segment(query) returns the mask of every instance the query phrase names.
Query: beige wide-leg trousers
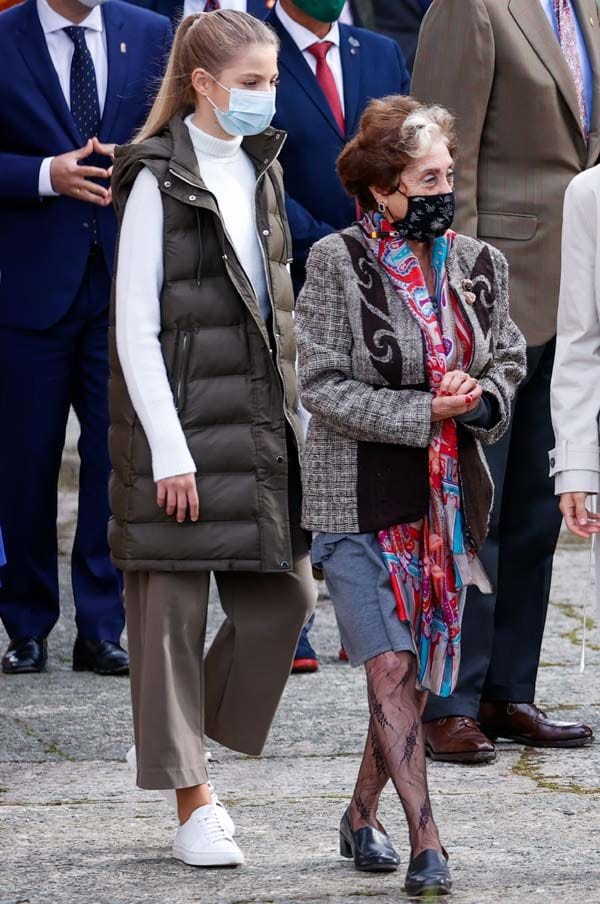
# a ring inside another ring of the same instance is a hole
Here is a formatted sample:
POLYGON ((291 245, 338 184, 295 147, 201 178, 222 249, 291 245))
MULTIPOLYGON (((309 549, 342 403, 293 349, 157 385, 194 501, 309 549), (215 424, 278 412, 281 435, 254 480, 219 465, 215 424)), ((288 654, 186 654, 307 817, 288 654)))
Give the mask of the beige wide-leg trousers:
POLYGON ((167 789, 188 787, 207 782, 203 745, 203 733, 224 745, 253 756, 261 752, 288 678, 300 631, 314 608, 316 596, 308 552, 296 557, 294 572, 278 574, 219 572, 215 575, 225 619, 205 658, 204 652, 210 573, 164 572, 130 572, 125 574, 125 596, 134 726, 138 766, 138 785, 145 789, 167 789))

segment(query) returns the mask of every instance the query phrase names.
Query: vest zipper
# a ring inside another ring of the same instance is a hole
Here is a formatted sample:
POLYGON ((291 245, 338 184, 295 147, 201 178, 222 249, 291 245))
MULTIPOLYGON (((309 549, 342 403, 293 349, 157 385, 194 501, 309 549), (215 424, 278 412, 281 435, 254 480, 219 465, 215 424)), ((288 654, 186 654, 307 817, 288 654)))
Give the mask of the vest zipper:
POLYGON ((185 381, 187 376, 190 343, 191 335, 189 331, 184 331, 183 335, 179 360, 177 370, 175 392, 175 405, 177 413, 180 414, 185 403, 185 393, 186 385, 185 381))
MULTIPOLYGON (((196 181, 192 181, 187 177, 183 175, 177 170, 173 168, 169 168, 169 173, 175 176, 188 185, 198 190, 203 191, 211 195, 215 201, 218 210, 218 204, 216 200, 206 187, 196 181)), ((247 309, 255 321, 264 339, 266 330, 264 321, 261 317, 257 317, 251 309, 247 309)), ((231 239, 222 220, 219 215, 219 221, 224 234, 235 254, 235 248, 231 239)), ((247 279, 250 290, 256 301, 257 308, 259 308, 258 299, 251 283, 247 279)), ((239 268, 243 271, 241 264, 238 258, 239 268)), ((227 258, 225 255, 224 259, 227 263, 227 258)), ((269 347, 268 341, 266 346, 269 347)))
MULTIPOLYGON (((268 296, 271 308, 273 321, 273 334, 276 347, 275 356, 269 342, 267 346, 276 372, 281 382, 283 401, 283 410, 284 418, 292 430, 293 435, 296 435, 293 425, 286 411, 285 398, 285 382, 279 362, 280 345, 275 322, 275 308, 272 290, 271 273, 267 263, 266 253, 257 226, 256 233, 263 261, 266 278, 268 296)), ((191 187, 207 192, 208 188, 197 181, 191 180, 174 167, 170 167, 169 172, 191 187)), ((272 165, 277 159, 281 150, 281 144, 276 154, 265 168, 257 176, 254 195, 255 209, 258 205, 258 189, 264 177, 272 165)), ((259 327, 260 331, 264 338, 263 330, 266 326, 262 318, 258 319, 252 310, 248 309, 259 327)), ((236 250, 226 230, 224 223, 220 222, 231 247, 236 250)), ((258 308, 258 298, 256 298, 258 308)))
MULTIPOLYGON (((256 234, 262 257, 266 280, 267 291, 272 314, 273 336, 276 348, 276 352, 273 356, 273 351, 269 346, 269 351, 277 374, 281 383, 284 418, 289 425, 294 436, 296 435, 293 425, 287 414, 286 407, 285 384, 283 373, 280 366, 280 346, 276 320, 276 310, 273 297, 272 286, 271 273, 263 243, 257 225, 256 228, 256 234)), ((258 209, 258 190, 271 164, 261 173, 257 179, 255 187, 255 209, 258 209)))

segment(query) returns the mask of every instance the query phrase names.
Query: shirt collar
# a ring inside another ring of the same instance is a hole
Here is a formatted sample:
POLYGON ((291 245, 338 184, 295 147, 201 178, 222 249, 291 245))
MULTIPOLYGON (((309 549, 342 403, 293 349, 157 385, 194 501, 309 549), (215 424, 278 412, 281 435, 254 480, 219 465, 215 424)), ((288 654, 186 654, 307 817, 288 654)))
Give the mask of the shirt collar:
MULTIPOLYGON (((72 26, 74 23, 61 15, 51 8, 46 0, 37 0, 37 11, 44 34, 48 34, 60 31, 67 27, 72 26)), ((104 27, 100 4, 91 10, 89 15, 80 23, 80 26, 94 31, 102 32, 104 27)))
POLYGON ((337 21, 332 23, 330 31, 323 39, 319 39, 313 32, 298 23, 293 19, 289 15, 282 7, 278 2, 275 11, 281 23, 302 52, 306 51, 308 47, 320 41, 329 41, 339 48, 340 42, 339 25, 337 21))

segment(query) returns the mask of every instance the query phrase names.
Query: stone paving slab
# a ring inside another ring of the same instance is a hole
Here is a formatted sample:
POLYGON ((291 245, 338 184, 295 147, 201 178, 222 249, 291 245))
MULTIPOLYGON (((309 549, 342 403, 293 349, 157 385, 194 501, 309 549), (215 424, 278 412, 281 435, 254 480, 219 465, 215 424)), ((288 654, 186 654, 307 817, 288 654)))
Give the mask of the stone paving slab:
MULTIPOLYGON (((176 816, 157 793, 137 790, 123 758, 132 741, 128 680, 73 673, 69 668, 74 629, 67 569, 62 561, 63 615, 51 637, 49 671, 44 675, 0 678, 0 904, 325 904, 395 904, 407 899, 402 891, 403 871, 381 877, 357 873, 337 852, 337 826, 348 799, 359 762, 367 716, 363 674, 337 661, 338 642, 331 603, 321 599, 313 638, 322 658, 320 673, 291 678, 263 757, 246 758, 208 742, 213 758, 211 776, 235 820, 248 863, 235 871, 198 871, 171 860, 170 851, 176 816)), ((600 904, 600 745, 580 751, 535 751, 501 743, 497 764, 485 767, 430 765, 433 805, 451 860, 458 904, 572 904, 600 904)), ((557 717, 584 719, 600 730, 600 631, 591 630, 587 671, 580 676, 581 603, 587 570, 587 549, 564 537, 557 555, 550 611, 538 687, 538 700, 557 717)), ((381 817, 406 862, 409 845, 394 792, 387 788, 382 803, 381 817)), ((61 549, 68 552, 74 508, 72 492, 61 498, 61 549)), ((213 594, 209 617, 210 635, 218 626, 221 612, 213 594)))

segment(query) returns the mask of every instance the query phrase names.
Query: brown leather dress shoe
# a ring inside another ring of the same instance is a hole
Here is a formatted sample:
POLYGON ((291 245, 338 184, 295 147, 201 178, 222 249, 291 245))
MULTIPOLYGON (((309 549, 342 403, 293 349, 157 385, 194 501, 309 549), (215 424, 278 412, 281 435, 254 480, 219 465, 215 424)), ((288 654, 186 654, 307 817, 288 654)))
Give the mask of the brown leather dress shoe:
POLYGON ((481 730, 476 720, 465 716, 452 716, 428 722, 423 724, 426 754, 434 761, 468 764, 485 764, 493 762, 496 758, 496 750, 494 745, 481 730))
POLYGON ((592 729, 580 723, 570 723, 552 720, 533 703, 517 703, 493 701, 481 703, 479 714, 480 725, 487 736, 494 740, 500 737, 531 747, 565 748, 582 747, 593 743, 594 737, 592 729))

